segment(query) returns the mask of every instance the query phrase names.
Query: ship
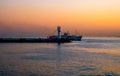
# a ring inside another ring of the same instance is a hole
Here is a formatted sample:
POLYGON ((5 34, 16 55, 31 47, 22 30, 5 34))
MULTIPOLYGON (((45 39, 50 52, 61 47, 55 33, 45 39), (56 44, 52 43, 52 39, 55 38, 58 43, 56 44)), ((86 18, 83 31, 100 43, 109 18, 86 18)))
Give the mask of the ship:
MULTIPOLYGON (((68 39, 72 41, 81 41, 82 40, 82 36, 80 35, 71 35, 68 33, 63 33, 65 34, 61 35, 61 39, 68 39)), ((53 40, 58 38, 56 37, 58 36, 55 35, 47 37, 50 39, 54 39, 53 40)))
POLYGON ((74 41, 81 41, 82 37, 82 36, 75 35, 71 35, 68 33, 63 33, 65 34, 61 35, 61 28, 59 25, 57 28, 57 33, 59 34, 55 35, 49 36, 45 38, 0 38, 0 43, 68 43, 74 41))
POLYGON ((49 36, 48 39, 54 40, 55 39, 61 39, 66 40, 77 41, 81 41, 82 40, 82 36, 80 35, 71 35, 69 34, 71 33, 67 32, 62 35, 61 34, 61 27, 59 26, 57 27, 58 33, 58 35, 49 36))

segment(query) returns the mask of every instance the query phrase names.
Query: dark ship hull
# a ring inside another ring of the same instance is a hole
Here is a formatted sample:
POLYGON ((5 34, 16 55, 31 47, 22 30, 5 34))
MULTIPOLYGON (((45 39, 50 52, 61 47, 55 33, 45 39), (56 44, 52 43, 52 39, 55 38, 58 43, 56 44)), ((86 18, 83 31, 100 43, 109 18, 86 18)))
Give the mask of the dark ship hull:
POLYGON ((74 41, 81 41, 82 40, 82 36, 71 36, 71 40, 74 41))

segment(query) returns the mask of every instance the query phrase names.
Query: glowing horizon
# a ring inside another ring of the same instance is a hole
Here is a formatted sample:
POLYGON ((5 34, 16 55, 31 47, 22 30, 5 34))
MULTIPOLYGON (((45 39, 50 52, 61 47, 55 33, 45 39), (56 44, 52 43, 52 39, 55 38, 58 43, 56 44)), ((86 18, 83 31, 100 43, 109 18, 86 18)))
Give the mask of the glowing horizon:
POLYGON ((24 32, 28 32, 26 34, 27 37, 27 34, 33 32, 34 35, 38 36, 38 34, 42 34, 47 28, 48 33, 55 29, 56 26, 61 25, 63 29, 63 31, 68 30, 69 30, 72 34, 74 30, 76 30, 80 32, 78 33, 87 36, 120 36, 120 12, 120 0, 77 0, 16 0, 3 0, 5 1, 0 1, 0 12, 1 10, 0 17, 0 36, 6 36, 13 35, 8 32, 10 32, 18 35, 15 36, 21 36, 18 34, 24 32))

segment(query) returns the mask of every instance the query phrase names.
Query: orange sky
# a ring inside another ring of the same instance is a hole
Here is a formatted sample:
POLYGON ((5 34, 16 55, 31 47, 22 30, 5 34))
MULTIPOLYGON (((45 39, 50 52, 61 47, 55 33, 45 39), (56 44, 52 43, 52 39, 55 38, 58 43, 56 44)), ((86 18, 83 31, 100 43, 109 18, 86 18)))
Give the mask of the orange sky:
POLYGON ((69 32, 74 33, 76 29, 80 35, 81 34, 87 36, 120 36, 120 0, 3 0, 1 1, 0 2, 0 28, 0 36, 24 36, 37 36, 41 35, 41 36, 45 34, 45 36, 57 28, 55 27, 59 25, 63 27, 63 31, 65 31, 69 30, 69 32), (46 29, 47 31, 47 32, 45 31, 46 29), (21 34, 24 33, 24 35, 21 34))

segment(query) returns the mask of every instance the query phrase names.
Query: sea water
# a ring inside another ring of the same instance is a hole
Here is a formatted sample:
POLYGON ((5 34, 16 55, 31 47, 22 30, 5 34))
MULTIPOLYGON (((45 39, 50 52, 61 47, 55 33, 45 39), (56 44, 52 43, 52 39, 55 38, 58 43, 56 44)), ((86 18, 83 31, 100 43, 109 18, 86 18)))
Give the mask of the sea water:
POLYGON ((56 43, 0 43, 0 76, 120 76, 120 38, 112 38, 104 37, 106 38, 100 37, 87 37, 80 41, 75 41, 71 43, 58 44, 56 43))

